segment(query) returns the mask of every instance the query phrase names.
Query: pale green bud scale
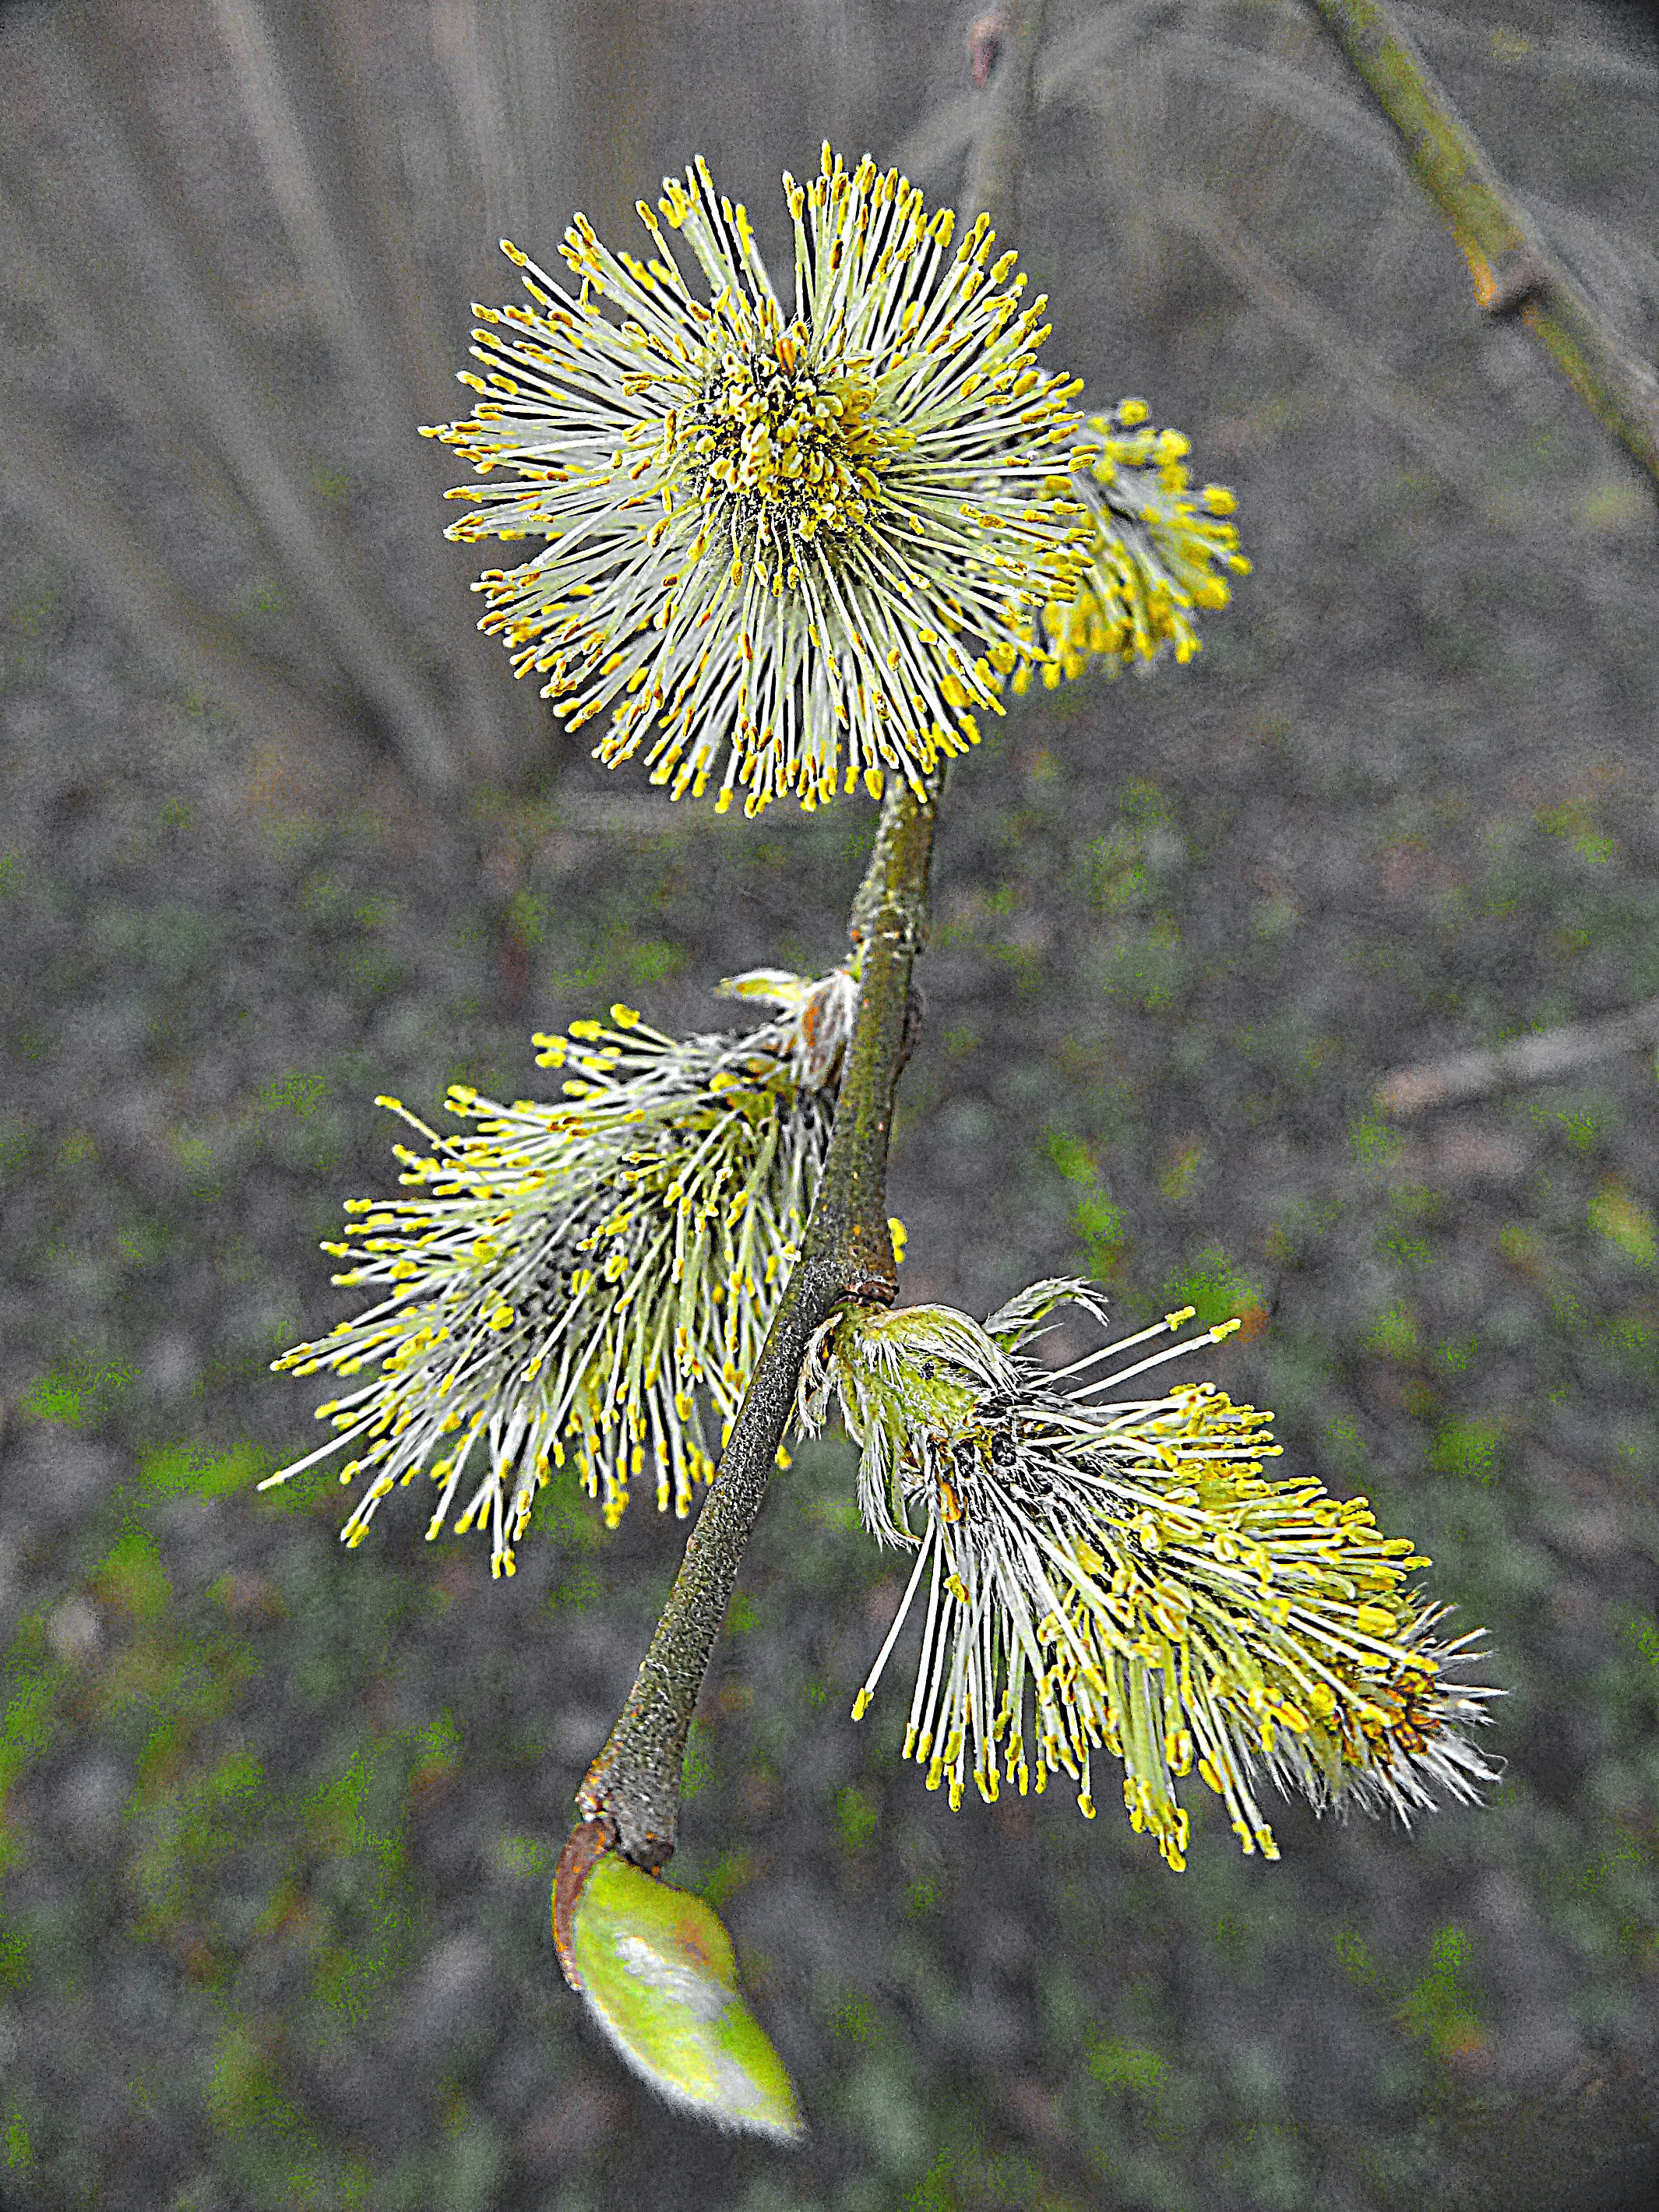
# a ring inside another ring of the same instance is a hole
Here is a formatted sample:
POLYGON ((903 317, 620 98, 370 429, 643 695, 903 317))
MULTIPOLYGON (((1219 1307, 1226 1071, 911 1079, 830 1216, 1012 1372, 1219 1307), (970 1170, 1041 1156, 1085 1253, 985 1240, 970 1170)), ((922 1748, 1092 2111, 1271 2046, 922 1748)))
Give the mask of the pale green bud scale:
POLYGON ((597 2023, 627 2063, 666 2100, 724 2127, 793 2142, 805 2130, 788 2073, 738 1989, 734 1951, 728 1932, 708 1903, 611 1854, 597 1861, 584 1880, 571 1919, 571 1957, 580 1992, 597 2023))

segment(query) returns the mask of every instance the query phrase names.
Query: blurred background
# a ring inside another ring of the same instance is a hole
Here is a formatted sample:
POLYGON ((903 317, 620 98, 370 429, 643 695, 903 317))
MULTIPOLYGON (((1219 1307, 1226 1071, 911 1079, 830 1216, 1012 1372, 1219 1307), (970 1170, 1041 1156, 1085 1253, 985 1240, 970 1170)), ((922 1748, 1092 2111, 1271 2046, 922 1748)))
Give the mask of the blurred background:
MULTIPOLYGON (((1650 1048, 1395 1121, 1375 1096, 1396 1066, 1625 1009, 1659 990, 1653 493, 1516 330, 1478 316, 1455 250, 1304 7, 1262 0, 1050 0, 1017 240, 1053 307, 1052 359, 1189 434, 1200 475, 1234 484, 1254 569, 1192 667, 1029 698, 955 780, 940 828, 926 1030, 902 1095, 891 1194, 911 1238, 903 1294, 988 1308, 1039 1273, 1093 1271, 1133 1321, 1179 1299, 1247 1321, 1213 1372, 1279 1415, 1286 1465, 1358 1493, 1435 1556, 1435 1589, 1491 1634, 1503 1786, 1414 1830, 1278 1814, 1282 1863, 1242 1862, 1206 1793, 1179 1878, 1107 1808, 1085 1825, 1066 1797, 951 1814, 898 1759, 905 1697, 847 1718, 898 1585, 854 1520, 845 1443, 804 1450, 764 1514, 696 1726, 678 1878, 717 1902, 812 2123, 799 2154, 724 2138, 667 2113, 611 2060, 557 1978, 545 1908, 573 1790, 626 1692, 684 1536, 639 1505, 610 1538, 580 1498, 551 1496, 514 1581, 492 1585, 477 1539, 424 1546, 409 1514, 347 1558, 328 1473, 259 1499, 253 1482, 313 1440, 307 1392, 266 1364, 346 1310, 316 1250, 346 1196, 392 1187, 386 1090, 431 1113, 448 1081, 533 1090, 528 1036, 625 997, 669 1029, 720 1025, 709 985, 744 965, 833 963, 873 823, 867 805, 719 820, 597 769, 472 629, 469 558, 440 537, 453 465, 414 426, 460 412, 469 301, 511 295, 501 234, 547 260, 574 207, 627 243, 633 202, 701 150, 778 254, 781 169, 867 148, 950 201, 977 119, 962 0, 39 0, 0 15, 0 905, 6 953, 0 1250, 0 2203, 185 2212, 322 2209, 1309 2212, 1659 2204, 1659 1091, 1650 1048)), ((1453 0, 1400 10, 1542 232, 1645 359, 1659 343, 1659 57, 1645 10, 1453 0)))

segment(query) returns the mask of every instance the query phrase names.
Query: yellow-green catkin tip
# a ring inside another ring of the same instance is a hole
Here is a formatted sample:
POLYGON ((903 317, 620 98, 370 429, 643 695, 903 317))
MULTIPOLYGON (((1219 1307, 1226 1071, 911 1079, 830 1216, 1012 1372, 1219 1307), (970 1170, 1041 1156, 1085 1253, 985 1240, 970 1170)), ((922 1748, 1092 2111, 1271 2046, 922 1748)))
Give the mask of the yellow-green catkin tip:
POLYGON ((611 1854, 595 1864, 582 1887, 572 1916, 571 1952, 583 1996, 595 2021, 626 2062, 666 2101, 720 2126, 793 2142, 805 2131, 798 2100, 786 2069, 738 1989, 733 1946, 721 1922, 706 1902, 611 1854))

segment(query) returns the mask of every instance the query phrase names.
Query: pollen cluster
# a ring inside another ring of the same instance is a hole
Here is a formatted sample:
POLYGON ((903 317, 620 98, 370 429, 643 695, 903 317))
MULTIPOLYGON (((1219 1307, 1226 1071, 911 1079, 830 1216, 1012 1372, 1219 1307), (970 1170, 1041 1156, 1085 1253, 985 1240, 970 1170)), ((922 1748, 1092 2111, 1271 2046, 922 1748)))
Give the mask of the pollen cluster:
POLYGON ((365 1481, 343 1534, 361 1543, 382 1499, 424 1469, 440 1489, 427 1532, 434 1540, 470 1478, 456 1532, 489 1527, 495 1573, 509 1573, 539 1490, 567 1463, 613 1526, 647 1466, 654 1474, 658 1508, 689 1512, 694 1483, 714 1473, 704 1406, 724 1425, 734 1414, 810 1212, 832 1125, 835 1085, 857 1000, 846 969, 814 980, 768 969, 733 980, 727 994, 783 1008, 748 1036, 664 1036, 627 1006, 537 1039, 539 1065, 566 1069, 564 1103, 498 1103, 453 1085, 446 1104, 474 1133, 446 1138, 392 1099, 381 1100, 420 1135, 421 1147, 397 1146, 409 1197, 349 1201, 346 1237, 323 1248, 347 1263, 334 1282, 384 1293, 368 1310, 274 1363, 304 1376, 331 1370, 353 1386, 318 1409, 334 1440, 270 1479, 277 1482, 349 1446, 341 1482, 365 1481))
POLYGON ((1071 1777, 1085 1815, 1094 1815, 1093 1763, 1103 1750, 1121 1764, 1127 1818, 1180 1869, 1192 1825, 1176 1784, 1192 1772, 1221 1799, 1244 1851, 1279 1855, 1255 1795, 1258 1773, 1324 1806, 1390 1807, 1404 1817, 1435 1803, 1435 1788, 1468 1798, 1491 1772, 1460 1733, 1492 1695, 1452 1679, 1475 1639, 1437 1640, 1443 1609, 1425 1601, 1409 1578, 1429 1564, 1406 1539, 1385 1537, 1365 1499, 1337 1500, 1312 1479, 1270 1480, 1270 1417, 1200 1382, 1160 1396, 1095 1403, 1097 1395, 1228 1333, 1229 1324, 1123 1363, 1148 1340, 1182 1331, 1190 1309, 1051 1375, 1018 1349, 1064 1298, 1102 1309, 1090 1285, 1052 1281, 1034 1285, 983 1326, 942 1307, 848 1314, 820 1334, 804 1386, 803 1416, 820 1419, 832 1386, 862 1451, 860 1507, 872 1534, 916 1548, 916 1563, 897 1616, 854 1709, 863 1713, 924 1581, 927 1584, 921 1654, 904 1749, 958 1805, 969 1781, 991 1802, 1006 1785, 1041 1793, 1057 1771, 1071 1777), (1073 1378, 1104 1361, 1115 1371, 1079 1384, 1073 1378))
POLYGON ((473 416, 429 431, 501 481, 453 490, 471 509, 448 533, 462 540, 542 538, 545 548, 520 567, 483 573, 484 629, 500 634, 570 728, 601 724, 594 756, 613 764, 641 752, 656 784, 757 811, 786 791, 807 807, 896 771, 920 790, 941 761, 978 740, 978 712, 1002 713, 999 667, 1048 657, 1033 629, 1038 609, 1071 598, 1091 532, 1069 476, 1098 457, 1073 406, 1081 386, 1037 365, 1048 326, 982 216, 954 246, 951 212, 928 213, 920 190, 866 158, 851 173, 825 147, 817 178, 783 181, 793 237, 793 297, 781 300, 762 263, 745 210, 719 195, 702 161, 638 211, 651 240, 647 258, 612 254, 579 216, 560 247, 574 292, 505 244, 524 272, 530 307, 479 308, 473 416))
POLYGON ((1194 490, 1186 462, 1190 441, 1176 429, 1152 428, 1146 402, 1130 398, 1108 414, 1091 416, 1086 426, 1097 455, 1064 486, 1087 514, 1083 571, 1074 596, 1049 601, 1024 624, 1023 652, 1000 647, 992 659, 1000 671, 1012 672, 1012 690, 1023 695, 1038 667, 1049 689, 1097 665, 1111 678, 1131 667, 1144 674, 1169 651, 1183 665, 1202 647, 1194 612, 1218 611, 1230 602, 1229 574, 1247 575, 1252 565, 1241 550, 1233 491, 1213 483, 1194 490))
POLYGON ((814 374, 805 362, 806 332, 796 325, 759 359, 731 350, 720 362, 720 377, 702 404, 690 411, 684 435, 691 457, 685 471, 705 503, 719 519, 721 535, 742 549, 784 589, 799 590, 801 579, 794 552, 819 534, 857 532, 867 523, 890 459, 911 442, 906 433, 880 422, 874 384, 854 373, 832 378, 814 374))

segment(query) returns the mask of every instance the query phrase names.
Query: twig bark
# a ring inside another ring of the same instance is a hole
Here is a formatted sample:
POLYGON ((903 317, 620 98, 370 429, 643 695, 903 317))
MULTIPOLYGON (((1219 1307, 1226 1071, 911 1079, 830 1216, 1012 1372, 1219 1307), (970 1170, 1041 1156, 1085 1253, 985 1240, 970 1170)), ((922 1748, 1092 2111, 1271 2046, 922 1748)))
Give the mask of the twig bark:
POLYGON ((1659 1044, 1659 996, 1626 1012, 1519 1038, 1503 1047, 1463 1053, 1396 1070, 1386 1077, 1376 1093, 1379 1106, 1398 1117, 1435 1106, 1455 1103, 1532 1083, 1557 1079, 1636 1049, 1659 1044))
POLYGON ((1659 376, 1623 345, 1614 328, 1539 236, 1382 0, 1312 0, 1317 13, 1355 73, 1401 138, 1413 171, 1439 208, 1468 263, 1478 306, 1492 316, 1516 316, 1583 399, 1659 485, 1659 376))
MULTIPOLYGON (((1516 317, 1595 415, 1618 437, 1659 488, 1659 375, 1622 344, 1613 325, 1544 244, 1382 0, 1312 0, 1317 13, 1355 73, 1401 140, 1413 171, 1440 210, 1468 263, 1478 306, 1490 316, 1516 317)), ((1571 1025, 1492 1051, 1470 1053, 1395 1072, 1378 1087, 1378 1103, 1398 1115, 1566 1073, 1659 1038, 1659 1000, 1595 1024, 1571 1025)))

